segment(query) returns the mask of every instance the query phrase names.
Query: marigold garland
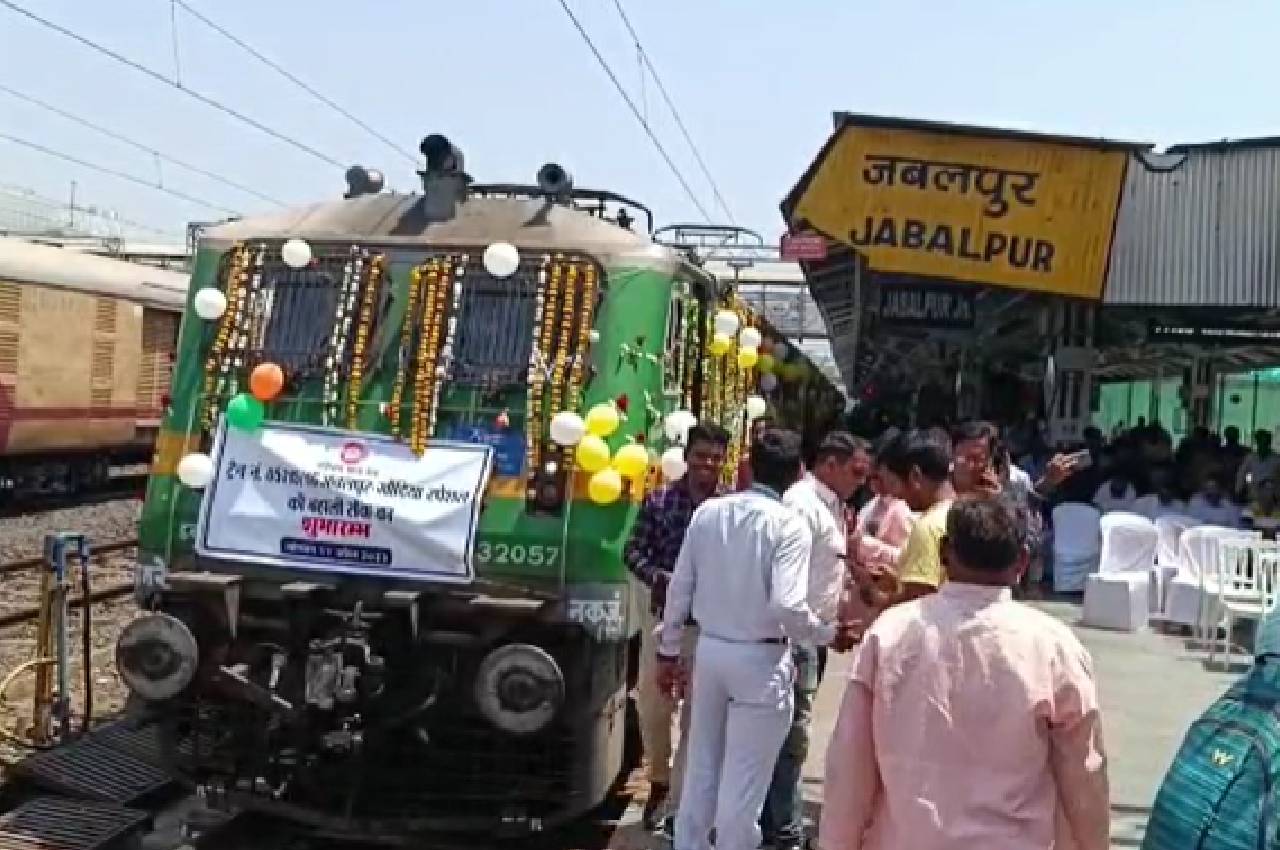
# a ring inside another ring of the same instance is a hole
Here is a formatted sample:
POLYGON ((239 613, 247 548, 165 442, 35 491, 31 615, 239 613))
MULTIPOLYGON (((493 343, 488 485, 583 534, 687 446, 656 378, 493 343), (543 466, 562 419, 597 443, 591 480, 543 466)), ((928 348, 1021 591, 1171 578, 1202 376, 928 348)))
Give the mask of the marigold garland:
POLYGON ((343 269, 343 276, 335 306, 334 326, 331 335, 330 351, 326 360, 325 380, 323 385, 324 425, 330 425, 338 419, 340 414, 340 385, 350 334, 363 275, 364 255, 357 246, 351 246, 351 255, 343 269))
POLYGON ((590 334, 594 321, 596 302, 597 273, 595 265, 589 261, 584 263, 583 286, 581 298, 581 308, 575 311, 579 322, 577 344, 569 381, 568 396, 570 404, 579 404, 584 378, 585 367, 588 356, 590 334))
POLYGON ((564 288, 561 297, 561 306, 555 343, 555 349, 551 362, 551 410, 553 414, 562 409, 565 401, 565 380, 571 340, 571 326, 574 318, 576 297, 580 294, 577 283, 579 269, 577 264, 570 262, 568 266, 564 288))
POLYGON ((360 401, 366 364, 366 357, 374 316, 375 299, 381 284, 385 261, 384 255, 380 254, 373 258, 368 271, 362 282, 363 291, 360 300, 360 311, 355 330, 354 350, 351 362, 347 399, 347 428, 354 431, 357 427, 360 401))
POLYGON ((247 246, 237 245, 232 252, 226 273, 224 287, 227 304, 215 333, 205 364, 201 411, 199 417, 204 431, 211 429, 215 411, 213 403, 220 372, 225 372, 223 361, 232 334, 240 321, 240 314, 243 303, 241 294, 248 281, 248 272, 251 254, 247 246))
POLYGON ((544 265, 539 277, 541 286, 536 298, 535 309, 536 330, 530 354, 530 390, 527 404, 526 437, 531 470, 539 469, 544 459, 544 440, 542 435, 545 416, 544 405, 546 385, 550 377, 551 355, 557 310, 557 301, 562 285, 563 267, 557 254, 555 263, 550 256, 544 258, 544 265))
POLYGON ((436 323, 441 283, 441 262, 435 258, 426 263, 424 293, 414 374, 414 392, 410 441, 411 451, 420 456, 425 449, 426 407, 429 403, 431 379, 434 371, 434 351, 438 342, 436 323))
POLYGON ((391 435, 397 439, 400 435, 400 423, 406 379, 412 360, 412 345, 417 315, 417 306, 423 284, 423 266, 415 266, 410 272, 409 283, 404 314, 402 322, 397 360, 397 370, 393 380, 392 392, 387 412, 391 435))

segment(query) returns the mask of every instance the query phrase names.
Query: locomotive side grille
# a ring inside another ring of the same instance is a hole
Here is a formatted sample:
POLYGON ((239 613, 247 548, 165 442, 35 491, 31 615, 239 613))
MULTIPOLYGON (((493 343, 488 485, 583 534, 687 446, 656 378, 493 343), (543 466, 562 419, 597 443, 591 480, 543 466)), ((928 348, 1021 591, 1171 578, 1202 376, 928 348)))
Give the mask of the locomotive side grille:
POLYGON ((117 306, 115 300, 108 298, 97 298, 95 308, 95 323, 94 328, 95 334, 115 334, 117 329, 117 306))
POLYGON ((113 396, 112 380, 114 367, 115 339, 95 339, 93 343, 91 373, 91 406, 96 407, 111 407, 113 396))
POLYGON ((21 290, 13 283, 0 283, 0 375, 9 375, 16 376, 18 372, 19 346, 19 330, 21 315, 21 290))
POLYGON ((117 328, 117 301, 109 298, 98 298, 95 302, 95 306, 91 365, 90 370, 90 405, 96 408, 110 407, 113 402, 113 381, 115 365, 116 334, 117 328))
POLYGON ((20 322, 21 302, 21 290, 13 283, 0 283, 0 323, 11 323, 16 324, 20 322))
POLYGON ((17 329, 0 328, 0 375, 11 375, 15 377, 18 373, 19 335, 17 329))
POLYGON ((142 411, 157 410, 162 407, 161 398, 171 384, 173 365, 172 357, 176 344, 178 317, 172 314, 149 309, 143 313, 141 355, 136 394, 138 407, 142 411))

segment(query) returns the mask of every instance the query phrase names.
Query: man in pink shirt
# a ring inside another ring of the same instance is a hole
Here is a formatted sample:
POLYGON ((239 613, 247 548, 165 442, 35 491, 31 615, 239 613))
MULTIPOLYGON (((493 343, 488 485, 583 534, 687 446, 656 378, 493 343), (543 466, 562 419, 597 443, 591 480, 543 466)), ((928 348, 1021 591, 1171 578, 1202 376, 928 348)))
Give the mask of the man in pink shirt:
POLYGON ((821 850, 1105 850, 1109 844, 1108 782, 1091 658, 1066 625, 1012 599, 1011 589, 1027 566, 1028 555, 1015 507, 998 497, 976 496, 954 502, 948 516, 943 544, 949 577, 937 592, 893 607, 882 613, 865 635, 828 750, 823 808, 818 844, 821 850))

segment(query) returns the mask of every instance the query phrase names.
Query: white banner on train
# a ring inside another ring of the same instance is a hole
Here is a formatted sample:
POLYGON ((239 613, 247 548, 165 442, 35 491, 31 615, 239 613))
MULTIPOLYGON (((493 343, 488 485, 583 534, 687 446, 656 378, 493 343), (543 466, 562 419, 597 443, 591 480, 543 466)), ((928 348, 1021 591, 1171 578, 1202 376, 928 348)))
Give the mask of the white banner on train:
POLYGON ((449 441, 430 441, 422 457, 415 456, 406 445, 385 437, 271 422, 251 432, 226 427, 225 420, 216 437, 213 457, 216 472, 203 497, 195 548, 201 556, 328 573, 464 583, 474 580, 472 553, 481 502, 493 462, 491 446, 449 441))

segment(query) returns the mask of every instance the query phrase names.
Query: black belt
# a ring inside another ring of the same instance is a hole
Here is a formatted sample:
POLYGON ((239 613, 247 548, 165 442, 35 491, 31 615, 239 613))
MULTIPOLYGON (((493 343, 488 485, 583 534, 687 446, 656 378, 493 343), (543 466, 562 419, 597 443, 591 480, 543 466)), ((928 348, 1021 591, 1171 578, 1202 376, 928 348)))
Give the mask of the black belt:
POLYGON ((790 643, 790 639, 784 636, 780 637, 772 637, 753 639, 736 639, 726 638, 704 630, 700 633, 719 641, 738 644, 786 645, 790 643))

